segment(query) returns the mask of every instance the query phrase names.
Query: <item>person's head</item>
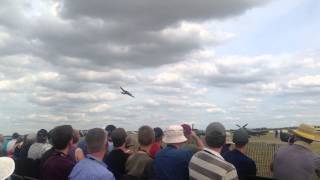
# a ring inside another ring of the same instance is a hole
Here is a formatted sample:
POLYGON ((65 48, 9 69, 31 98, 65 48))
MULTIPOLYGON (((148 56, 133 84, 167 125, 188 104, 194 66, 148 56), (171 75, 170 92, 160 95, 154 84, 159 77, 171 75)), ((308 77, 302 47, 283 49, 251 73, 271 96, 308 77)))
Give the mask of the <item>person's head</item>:
POLYGON ((43 129, 40 129, 37 133, 37 137, 36 138, 38 143, 46 143, 48 138, 48 134, 47 130, 43 129))
POLYGON ((139 128, 138 133, 138 141, 141 146, 149 146, 153 144, 155 138, 155 134, 153 129, 151 127, 147 126, 143 126, 139 128))
POLYGON ((19 134, 15 132, 15 133, 12 134, 12 139, 17 139, 21 136, 19 134))
POLYGON ((161 142, 163 137, 163 132, 161 128, 160 127, 156 127, 155 129, 154 127, 155 138, 155 142, 161 142))
POLYGON ((72 126, 68 125, 61 125, 63 126, 58 126, 51 130, 50 133, 51 142, 53 147, 54 148, 58 150, 63 150, 72 145, 73 135, 73 131, 72 126))
POLYGON ((168 126, 164 131, 164 136, 163 141, 168 144, 171 144, 179 146, 183 143, 187 141, 186 137, 184 135, 182 126, 178 125, 170 125, 172 126, 168 126))
POLYGON ((297 129, 292 131, 292 132, 294 136, 294 141, 302 141, 306 143, 310 144, 314 141, 320 141, 320 136, 314 127, 306 124, 300 124, 298 128, 297 129))
POLYGON ((213 148, 220 148, 225 144, 226 138, 226 132, 224 127, 221 123, 217 122, 212 122, 214 123, 211 123, 207 126, 205 134, 205 140, 208 147, 213 148))
POLYGON ((16 140, 15 144, 19 144, 23 142, 26 138, 26 135, 22 136, 19 136, 16 140))
POLYGON ((108 141, 112 141, 111 137, 111 133, 117 128, 115 126, 111 124, 112 125, 108 125, 105 127, 105 131, 107 132, 108 137, 108 141))
POLYGON ((233 134, 233 142, 234 142, 236 147, 239 148, 241 148, 245 146, 249 141, 249 136, 246 130, 242 129, 240 129, 236 131, 233 134))
POLYGON ((105 145, 107 138, 106 132, 103 129, 99 128, 93 128, 95 129, 90 129, 87 134, 85 138, 85 140, 87 144, 88 151, 90 154, 94 153, 103 152, 103 154, 106 150, 105 147, 106 149, 105 145))
POLYGON ((80 138, 80 134, 79 130, 73 129, 73 144, 77 144, 79 142, 80 138))
POLYGON ((31 134, 27 134, 24 139, 24 143, 23 141, 24 144, 29 144, 30 145, 34 143, 35 141, 36 143, 36 139, 37 137, 35 133, 29 133, 31 134))
POLYGON ((126 141, 127 135, 126 131, 122 128, 116 128, 111 134, 111 138, 113 142, 114 147, 119 147, 124 146, 126 141))
POLYGON ((192 129, 190 125, 186 124, 182 124, 181 126, 182 126, 185 137, 188 138, 190 137, 192 129))

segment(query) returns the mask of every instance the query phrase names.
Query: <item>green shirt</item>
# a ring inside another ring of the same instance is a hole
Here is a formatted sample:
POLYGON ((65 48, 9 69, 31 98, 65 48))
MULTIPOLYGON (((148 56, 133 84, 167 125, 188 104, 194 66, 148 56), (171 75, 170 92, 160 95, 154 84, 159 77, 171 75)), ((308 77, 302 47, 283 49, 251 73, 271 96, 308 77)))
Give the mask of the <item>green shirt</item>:
POLYGON ((126 163, 126 173, 129 175, 137 177, 141 179, 148 179, 152 177, 152 166, 153 160, 147 153, 138 151, 129 157, 126 163))

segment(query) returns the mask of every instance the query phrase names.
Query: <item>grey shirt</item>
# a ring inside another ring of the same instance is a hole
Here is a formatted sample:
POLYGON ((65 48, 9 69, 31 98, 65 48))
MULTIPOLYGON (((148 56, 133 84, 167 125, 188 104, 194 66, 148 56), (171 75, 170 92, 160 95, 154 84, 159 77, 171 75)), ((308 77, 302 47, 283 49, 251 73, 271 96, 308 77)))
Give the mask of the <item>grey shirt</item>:
POLYGON ((300 141, 296 141, 295 144, 280 148, 275 155, 275 158, 273 164, 273 175, 275 179, 280 180, 311 180, 316 172, 319 177, 320 163, 320 156, 313 153, 310 149, 309 144, 300 141))
POLYGON ((28 158, 35 159, 33 160, 39 159, 43 156, 42 155, 52 147, 50 144, 46 143, 36 143, 32 144, 28 152, 28 158))

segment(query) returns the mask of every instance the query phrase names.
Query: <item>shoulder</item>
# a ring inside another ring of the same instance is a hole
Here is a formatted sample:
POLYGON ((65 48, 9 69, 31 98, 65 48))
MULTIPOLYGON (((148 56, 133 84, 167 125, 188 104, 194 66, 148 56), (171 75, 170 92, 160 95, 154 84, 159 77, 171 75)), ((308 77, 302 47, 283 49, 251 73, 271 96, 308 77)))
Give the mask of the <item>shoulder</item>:
POLYGON ((210 154, 202 150, 198 152, 192 157, 191 162, 200 164, 203 163, 213 164, 214 165, 224 169, 224 170, 228 172, 234 170, 235 168, 232 164, 212 154, 210 154))

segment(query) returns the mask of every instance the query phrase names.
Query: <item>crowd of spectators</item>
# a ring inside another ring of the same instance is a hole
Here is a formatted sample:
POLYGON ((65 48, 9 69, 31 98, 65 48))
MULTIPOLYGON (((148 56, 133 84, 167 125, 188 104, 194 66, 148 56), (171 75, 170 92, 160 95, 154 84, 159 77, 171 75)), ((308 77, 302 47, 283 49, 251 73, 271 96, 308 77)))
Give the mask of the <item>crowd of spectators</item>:
MULTIPOLYGON (((82 139, 80 136, 80 132, 69 125, 58 126, 49 131, 42 129, 35 134, 21 135, 14 133, 9 141, 0 134, 0 179, 26 177, 43 180, 147 180, 151 179, 162 180, 182 180, 195 179, 199 180, 212 179, 233 180, 258 179, 256 164, 246 153, 246 147, 250 138, 245 128, 233 132, 232 141, 227 139, 228 135, 223 124, 214 121, 207 126, 204 137, 199 137, 188 124, 169 126, 163 130, 158 127, 154 128, 144 125, 139 128, 136 135, 137 143, 135 145, 135 139, 122 128, 117 128, 113 125, 108 125, 105 129, 97 128, 90 129, 82 139)), ((313 174, 320 176, 320 156, 310 151, 310 144, 314 141, 320 141, 319 135, 312 126, 301 124, 297 129, 292 131, 295 136, 293 144, 282 146, 275 155, 271 168, 275 179, 284 180, 306 180, 311 179, 313 174)))

